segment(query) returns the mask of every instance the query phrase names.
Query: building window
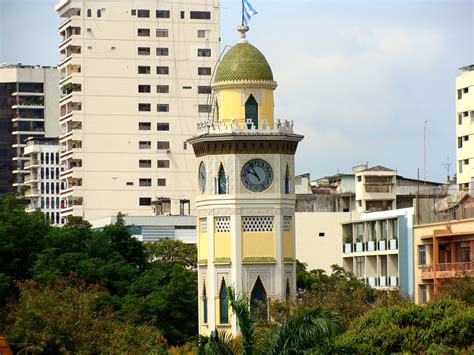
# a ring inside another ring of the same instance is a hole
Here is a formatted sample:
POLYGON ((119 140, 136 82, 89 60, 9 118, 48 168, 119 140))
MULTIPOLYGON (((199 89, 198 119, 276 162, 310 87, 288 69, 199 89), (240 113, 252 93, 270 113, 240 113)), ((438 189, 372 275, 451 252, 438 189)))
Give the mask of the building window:
POLYGON ((260 276, 258 276, 254 286, 251 293, 250 302, 250 308, 251 312, 256 319, 261 320, 268 320, 267 297, 266 291, 261 280, 260 276))
POLYGON ((365 260, 363 256, 361 257, 356 257, 356 276, 357 276, 361 277, 365 275, 365 260))
POLYGON ((147 103, 139 103, 138 106, 138 110, 141 112, 150 112, 151 110, 151 104, 147 103))
POLYGON ((151 149, 151 141, 139 141, 139 149, 151 149))
POLYGON ((169 104, 157 104, 157 112, 169 112, 169 104))
POLYGON ((426 245, 422 245, 418 246, 418 265, 421 266, 426 265, 426 245))
POLYGON ((148 55, 146 56, 150 55, 150 48, 148 47, 138 47, 137 54, 140 55, 148 55))
POLYGON ((92 15, 92 11, 93 10, 89 9, 87 11, 87 17, 91 17, 92 15))
POLYGON ((285 190, 285 194, 290 194, 290 175, 288 166, 287 165, 286 171, 284 185, 285 190))
POLYGON ((211 75, 211 68, 209 67, 198 67, 198 75, 211 75))
POLYGON ((139 206, 150 206, 151 204, 151 198, 149 197, 140 197, 139 200, 139 206))
POLYGON ((156 73, 159 75, 168 75, 169 73, 169 67, 167 66, 157 66, 156 69, 156 73))
POLYGON ((216 233, 225 233, 230 232, 230 217, 228 216, 222 216, 220 217, 216 217, 214 218, 215 228, 216 233))
POLYGON ((156 29, 156 37, 168 37, 168 29, 156 29))
POLYGON ((462 97, 462 91, 463 90, 459 89, 457 91, 457 98, 459 101, 462 97))
POLYGON ((250 119, 251 119, 254 127, 258 129, 258 105, 253 95, 250 95, 245 105, 245 118, 250 119))
POLYGON ((462 161, 458 161, 459 171, 459 173, 463 173, 463 161, 461 160, 462 161))
POLYGON ((151 130, 151 122, 140 122, 138 123, 139 129, 140 130, 151 130))
POLYGON ((163 187, 166 186, 166 179, 164 178, 158 178, 157 181, 157 186, 163 187))
POLYGON ((169 93, 169 85, 157 85, 156 89, 157 93, 169 93))
POLYGON ((187 141, 183 142, 183 150, 187 150, 187 142, 185 142, 187 141))
POLYGON ((146 187, 150 187, 151 185, 151 179, 147 178, 140 178, 139 181, 139 186, 146 187))
POLYGON ((157 130, 160 131, 169 131, 169 123, 157 123, 157 130))
POLYGON ((201 19, 210 20, 211 18, 211 12, 207 11, 190 11, 190 19, 201 19))
POLYGON ((136 16, 136 9, 132 9, 131 11, 131 15, 134 16, 136 16))
POLYGON ((219 323, 222 324, 227 324, 229 323, 228 310, 228 301, 226 284, 224 279, 223 278, 221 285, 219 295, 219 323))
POLYGON ((421 304, 426 304, 428 301, 428 290, 427 285, 420 285, 420 288, 421 304))
POLYGON ((206 324, 208 323, 208 304, 206 288, 206 284, 204 282, 203 285, 203 294, 202 298, 203 306, 203 323, 206 324))
POLYGON ((169 141, 158 141, 157 144, 157 149, 162 150, 166 150, 170 149, 170 146, 169 141))
POLYGON ((151 160, 139 160, 139 168, 151 168, 151 160))
POLYGON ((198 106, 198 112, 201 113, 208 113, 212 111, 212 107, 211 105, 201 104, 199 105, 198 106))
POLYGON ((218 183, 218 194, 226 194, 227 192, 227 179, 223 165, 221 163, 218 173, 218 179, 217 177, 218 183))
POLYGON ((160 168, 169 168, 170 166, 170 161, 168 160, 158 160, 157 163, 157 167, 160 168))
POLYGON ((197 37, 200 38, 205 38, 206 36, 206 30, 197 30, 197 37))
POLYGON ((205 49, 199 48, 198 51, 198 57, 211 57, 211 49, 205 49))
POLYGON ((167 48, 156 48, 156 55, 159 56, 168 56, 169 54, 169 49, 167 48))
POLYGON ((211 92, 211 87, 209 86, 198 86, 198 94, 210 94, 211 92))
POLYGON ((99 8, 97 11, 97 17, 100 18, 101 16, 101 11, 99 8))
POLYGON ((272 232, 273 230, 274 219, 273 216, 243 216, 242 219, 242 232, 272 232))
POLYGON ((156 18, 170 18, 170 10, 156 10, 156 18))
POLYGON ((151 91, 151 85, 138 85, 138 92, 141 93, 150 93, 151 91))
POLYGON ((138 66, 138 74, 150 74, 151 70, 150 71, 150 66, 138 66))
POLYGON ((137 17, 142 18, 149 18, 150 16, 150 12, 149 10, 139 9, 137 11, 137 17))
POLYGON ((141 37, 149 37, 150 35, 150 29, 146 29, 141 28, 137 29, 137 35, 141 37))
POLYGON ((463 94, 467 94, 469 92, 469 88, 467 87, 465 88, 463 88, 463 94))

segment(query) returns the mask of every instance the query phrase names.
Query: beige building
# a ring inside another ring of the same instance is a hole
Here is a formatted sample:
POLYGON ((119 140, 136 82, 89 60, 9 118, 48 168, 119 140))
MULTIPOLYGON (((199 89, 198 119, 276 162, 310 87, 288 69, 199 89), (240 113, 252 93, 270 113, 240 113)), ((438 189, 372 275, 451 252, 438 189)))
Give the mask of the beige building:
POLYGON ((23 152, 28 137, 58 137, 59 131, 59 110, 57 104, 59 97, 58 83, 60 75, 56 68, 17 64, 19 65, 5 65, 0 68, 0 195, 7 192, 20 191, 23 185, 24 177, 29 171, 24 167, 28 158, 23 156, 23 152))
POLYGON ((185 141, 196 133, 196 124, 208 117, 210 109, 210 81, 219 53, 219 4, 218 0, 158 1, 97 1, 63 0, 55 8, 64 21, 58 28, 63 40, 58 47, 64 57, 58 65, 62 76, 60 86, 63 92, 60 102, 61 143, 63 147, 61 161, 64 171, 60 174, 64 187, 62 194, 62 216, 78 216, 88 220, 116 215, 119 211, 131 216, 153 215, 152 204, 156 213, 177 215, 185 213, 195 214, 195 162, 193 152, 185 141))
POLYGON ((342 267, 343 257, 343 249, 341 245, 342 223, 358 219, 360 214, 356 212, 295 212, 295 228, 296 258, 300 261, 306 263, 308 270, 317 269, 325 270, 329 275, 331 272, 331 265, 337 264, 342 267))
POLYGON ((471 65, 460 68, 461 72, 456 79, 456 88, 457 92, 456 109, 457 119, 456 130, 457 148, 456 152, 457 166, 457 178, 458 188, 460 191, 473 192, 474 186, 474 65, 471 65))

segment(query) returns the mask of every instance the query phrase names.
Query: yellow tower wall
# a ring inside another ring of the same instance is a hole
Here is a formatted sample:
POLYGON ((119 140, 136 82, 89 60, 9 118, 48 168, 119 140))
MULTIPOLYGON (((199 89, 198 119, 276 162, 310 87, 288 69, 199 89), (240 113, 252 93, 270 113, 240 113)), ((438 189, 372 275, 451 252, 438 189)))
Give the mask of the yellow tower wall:
POLYGON ((275 232, 242 232, 242 257, 271 257, 275 258, 275 232))
MULTIPOLYGON (((222 121, 227 122, 232 119, 238 119, 241 126, 245 123, 245 103, 242 103, 241 97, 242 89, 238 88, 228 88, 216 90, 218 98, 219 116, 219 120, 222 121)), ((261 127, 262 119, 266 119, 272 128, 274 124, 274 104, 273 89, 256 89, 255 92, 259 92, 261 98, 258 107, 259 127, 261 127)), ((247 93, 252 90, 246 90, 247 93)), ((258 98, 256 98, 258 103, 258 98)))
POLYGON ((231 255, 231 233, 229 232, 215 232, 214 237, 214 258, 217 259, 226 258, 230 259, 231 255))

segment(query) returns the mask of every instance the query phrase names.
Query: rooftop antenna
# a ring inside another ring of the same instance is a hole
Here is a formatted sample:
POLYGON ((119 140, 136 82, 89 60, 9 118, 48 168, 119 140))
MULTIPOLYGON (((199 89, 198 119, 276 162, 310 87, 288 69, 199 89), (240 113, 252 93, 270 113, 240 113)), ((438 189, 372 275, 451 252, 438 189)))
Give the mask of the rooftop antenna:
POLYGON ((450 168, 452 164, 449 161, 449 156, 447 156, 446 163, 442 164, 442 167, 443 165, 447 173, 447 181, 449 184, 450 180, 450 168))
POLYGON ((424 182, 425 196, 426 198, 427 190, 426 192, 427 178, 427 148, 426 150, 427 144, 427 122, 425 119, 424 124, 424 182))

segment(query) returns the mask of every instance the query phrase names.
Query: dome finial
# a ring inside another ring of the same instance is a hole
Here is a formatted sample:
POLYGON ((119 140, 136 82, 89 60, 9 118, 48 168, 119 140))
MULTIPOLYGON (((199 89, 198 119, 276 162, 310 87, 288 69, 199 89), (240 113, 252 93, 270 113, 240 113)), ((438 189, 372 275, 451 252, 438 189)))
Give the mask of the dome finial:
POLYGON ((240 26, 239 25, 237 29, 239 33, 240 32, 240 39, 239 43, 248 43, 248 41, 246 39, 246 32, 250 31, 249 30, 249 26, 243 25, 240 26))

